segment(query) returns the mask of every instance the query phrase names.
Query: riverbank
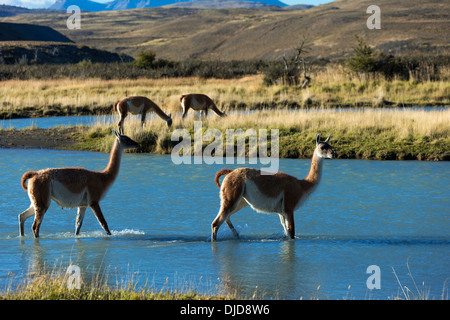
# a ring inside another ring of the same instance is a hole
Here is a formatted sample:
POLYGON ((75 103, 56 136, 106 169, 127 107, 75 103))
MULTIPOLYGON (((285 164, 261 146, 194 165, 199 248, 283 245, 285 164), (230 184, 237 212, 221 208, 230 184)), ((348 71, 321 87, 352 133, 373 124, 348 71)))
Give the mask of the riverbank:
POLYGON ((67 128, 52 128, 48 129, 28 128, 19 130, 11 129, 0 129, 0 148, 41 149, 72 149, 77 139, 80 129, 75 127, 69 127, 67 128))
MULTIPOLYGON (((159 289, 151 287, 142 287, 138 285, 137 277, 133 275, 125 275, 125 279, 116 279, 110 284, 111 276, 110 271, 100 270, 89 279, 84 277, 76 278, 76 272, 69 268, 74 265, 60 267, 54 266, 52 270, 45 267, 41 270, 30 272, 25 279, 15 281, 12 277, 9 285, 0 291, 0 301, 35 300, 97 301, 140 300, 163 301, 246 301, 273 299, 270 297, 266 297, 264 291, 258 291, 258 285, 251 296, 244 296, 238 293, 239 289, 230 287, 227 279, 219 279, 219 283, 211 288, 205 293, 199 293, 189 287, 196 287, 195 283, 185 282, 185 289, 169 289, 168 283, 159 289)), ((386 299, 399 300, 447 300, 444 289, 440 297, 429 297, 429 289, 424 286, 411 290, 403 291, 403 296, 399 291, 396 296, 386 297, 386 299)), ((317 294, 310 297, 299 297, 300 300, 322 300, 319 294, 320 284, 317 289, 317 294)), ((354 299, 350 296, 345 295, 342 300, 354 299)), ((364 300, 372 300, 369 294, 364 300)), ((414 280, 413 274, 409 274, 413 282, 414 280)), ((403 288, 397 277, 399 287, 403 288)))
MULTIPOLYGON (((242 129, 244 136, 248 129, 254 129, 257 135, 264 132, 260 129, 266 129, 268 136, 268 150, 270 155, 270 133, 272 128, 278 130, 279 138, 279 158, 310 158, 314 148, 315 137, 319 132, 324 138, 331 134, 331 145, 340 159, 450 161, 450 109, 444 109, 437 111, 382 109, 353 111, 320 109, 294 111, 286 109, 279 111, 263 111, 255 113, 230 114, 223 119, 213 115, 201 122, 202 133, 209 129, 217 129, 223 140, 223 154, 226 155, 226 141, 227 129, 235 133, 242 129)), ((106 123, 98 123, 92 126, 59 127, 50 129, 27 128, 20 130, 8 129, 0 131, 0 148, 44 148, 109 152, 113 141, 111 130, 116 126, 106 123)), ((183 121, 178 117, 174 117, 172 126, 169 130, 159 118, 147 122, 145 128, 141 128, 138 118, 127 119, 125 123, 125 133, 140 144, 140 148, 135 152, 144 153, 170 154, 175 146, 180 142, 179 135, 172 140, 172 134, 175 129, 187 130, 191 138, 191 155, 194 150, 194 122, 200 120, 192 114, 183 121)), ((245 154, 248 158, 249 142, 248 135, 244 139, 246 146, 245 154)), ((203 149, 213 142, 204 138, 203 149)))
POLYGON ((243 299, 235 294, 222 292, 218 292, 207 294, 200 294, 192 290, 180 291, 164 288, 158 289, 138 288, 134 281, 123 280, 115 285, 108 284, 108 280, 111 275, 106 271, 101 271, 90 279, 86 279, 80 278, 78 283, 72 281, 73 275, 64 271, 61 266, 52 270, 45 270, 36 272, 29 276, 25 279, 16 283, 12 283, 4 290, 0 291, 0 300, 75 300, 79 301, 110 300, 221 300, 243 299))
POLYGON ((164 112, 173 114, 181 111, 179 98, 181 94, 194 93, 204 93, 211 97, 220 110, 278 110, 286 108, 296 109, 323 108, 398 107, 450 106, 448 71, 443 71, 442 80, 431 81, 405 80, 388 80, 382 77, 364 77, 349 73, 342 67, 328 67, 316 71, 309 87, 303 89, 293 86, 286 86, 279 84, 265 87, 262 75, 252 75, 234 79, 205 79, 196 77, 178 78, 108 80, 96 79, 54 79, 8 80, 0 82, 0 119, 28 117, 112 114, 112 106, 115 101, 126 96, 139 95, 145 96, 157 103, 164 112))

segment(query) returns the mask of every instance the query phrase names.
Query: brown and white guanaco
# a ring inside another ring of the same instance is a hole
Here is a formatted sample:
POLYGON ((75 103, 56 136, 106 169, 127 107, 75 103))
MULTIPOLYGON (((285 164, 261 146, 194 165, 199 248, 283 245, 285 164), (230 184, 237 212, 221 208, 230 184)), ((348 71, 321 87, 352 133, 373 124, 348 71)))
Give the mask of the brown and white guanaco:
POLYGON ((210 97, 204 94, 187 94, 180 97, 181 106, 183 110, 182 119, 186 116, 188 109, 192 109, 196 111, 200 111, 206 117, 208 113, 208 110, 212 110, 214 112, 219 116, 222 117, 226 116, 226 114, 220 111, 210 97))
POLYGON ((230 216, 249 204, 256 211, 269 213, 274 212, 278 214, 286 236, 294 240, 295 234, 294 213, 315 189, 320 182, 322 171, 323 159, 331 159, 336 157, 329 143, 330 135, 324 142, 320 142, 320 135, 318 134, 316 138, 316 147, 312 157, 310 171, 302 181, 288 174, 280 172, 273 174, 261 172, 261 170, 250 168, 240 168, 233 170, 223 169, 217 172, 215 178, 215 182, 220 189, 221 206, 218 214, 212 223, 211 227, 212 231, 211 237, 211 241, 216 241, 219 228, 225 221, 236 238, 238 234, 230 220, 230 216), (226 175, 221 186, 219 179, 222 175, 226 175))
POLYGON ((172 125, 172 121, 171 114, 168 115, 161 110, 156 103, 145 97, 141 96, 131 96, 115 102, 113 108, 116 112, 117 111, 120 117, 118 124, 119 133, 124 134, 123 124, 126 117, 129 113, 136 115, 139 114, 141 115, 141 124, 143 128, 144 126, 147 113, 152 111, 156 113, 159 117, 165 121, 167 126, 169 127, 172 125))
POLYGON ((60 206, 70 208, 78 207, 75 230, 75 232, 78 236, 84 217, 87 206, 91 208, 100 224, 107 234, 111 235, 106 221, 100 208, 99 202, 104 198, 108 190, 118 176, 122 154, 125 149, 136 148, 140 145, 125 135, 120 135, 117 131, 113 130, 116 138, 113 145, 107 167, 102 171, 93 171, 82 168, 70 167, 72 168, 53 168, 36 171, 28 171, 22 176, 21 183, 22 188, 27 191, 31 203, 29 208, 18 215, 20 236, 24 236, 24 226, 25 220, 34 215, 35 216, 32 228, 35 238, 39 237, 40 226, 45 214, 49 207, 52 199, 60 206), (28 179, 28 187, 26 182, 28 179))

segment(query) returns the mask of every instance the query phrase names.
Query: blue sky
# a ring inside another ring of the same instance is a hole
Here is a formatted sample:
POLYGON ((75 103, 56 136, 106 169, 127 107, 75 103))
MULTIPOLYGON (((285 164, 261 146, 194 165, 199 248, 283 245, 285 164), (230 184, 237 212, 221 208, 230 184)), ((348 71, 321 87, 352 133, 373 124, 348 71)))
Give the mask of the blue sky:
MULTIPOLYGON (((20 6, 28 8, 46 8, 53 4, 57 0, 0 0, 0 4, 4 4, 11 5, 20 6)), ((285 3, 290 5, 295 4, 310 4, 317 5, 332 2, 332 0, 279 0, 285 3)), ((99 2, 108 2, 112 0, 93 0, 99 2)))

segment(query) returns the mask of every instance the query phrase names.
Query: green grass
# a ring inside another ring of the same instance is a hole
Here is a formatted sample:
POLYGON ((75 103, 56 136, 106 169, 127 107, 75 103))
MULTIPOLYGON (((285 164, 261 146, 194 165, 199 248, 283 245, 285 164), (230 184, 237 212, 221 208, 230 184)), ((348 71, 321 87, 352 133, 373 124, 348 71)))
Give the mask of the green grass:
MULTIPOLYGON (((227 279, 221 279, 220 284, 208 289, 208 293, 200 294, 190 288, 196 288, 196 283, 185 284, 185 289, 169 289, 167 283, 160 289, 148 288, 148 282, 143 286, 139 286, 135 276, 128 274, 125 280, 110 281, 111 274, 103 268, 98 271, 88 279, 82 276, 79 288, 71 288, 69 284, 71 275, 66 273, 67 267, 61 264, 52 268, 44 267, 28 274, 25 279, 14 282, 15 278, 10 278, 10 285, 0 293, 0 300, 80 300, 84 301, 97 300, 238 300, 258 300, 267 298, 263 292, 259 292, 257 287, 251 296, 243 296, 237 293, 238 289, 229 287, 227 279)), ((397 296, 390 296, 385 298, 392 300, 448 300, 448 290, 445 282, 440 296, 430 296, 429 288, 423 283, 417 284, 407 263, 408 272, 412 285, 406 286, 399 279, 394 268, 392 268, 399 288, 397 296)), ((317 294, 308 298, 314 300, 320 299, 319 294, 320 284, 317 289, 317 294)), ((348 300, 353 298, 348 294, 341 299, 348 300)), ((83 276, 86 270, 80 270, 83 276)))
POLYGON ((65 273, 65 269, 60 266, 52 269, 45 269, 34 273, 18 283, 11 283, 7 289, 0 293, 0 300, 228 300, 241 298, 233 294, 216 292, 209 294, 199 294, 192 290, 180 291, 176 290, 170 290, 164 287, 159 290, 155 289, 149 289, 137 286, 137 282, 131 278, 131 281, 120 281, 120 284, 112 285, 107 283, 109 276, 108 271, 100 271, 90 279, 82 279, 80 288, 72 288, 68 285, 69 275, 65 273))
MULTIPOLYGON (((331 135, 331 144, 338 158, 346 159, 393 160, 450 160, 450 110, 434 111, 369 110, 364 112, 342 112, 331 110, 319 109, 313 112, 301 111, 296 113, 265 111, 254 114, 231 114, 224 118, 212 116, 202 121, 202 130, 217 129, 223 134, 223 155, 226 156, 226 129, 241 129, 245 132, 248 128, 254 128, 258 134, 259 129, 267 129, 270 144, 270 129, 279 129, 279 158, 311 158, 315 145, 315 138, 318 132, 324 137, 331 135)), ((178 141, 170 141, 174 129, 187 129, 191 137, 191 155, 194 150, 194 121, 198 120, 191 116, 183 121, 178 118, 174 118, 172 129, 167 129, 163 121, 157 119, 148 124, 142 129, 138 120, 129 120, 125 122, 125 133, 140 144, 140 148, 135 152, 170 154, 178 141)), ((88 129, 81 130, 76 134, 78 142, 74 149, 109 152, 113 141, 111 130, 114 126, 103 124, 98 124, 88 129)), ((246 158, 248 155, 248 139, 246 139, 246 158)), ((203 141, 203 148, 209 145, 210 141, 203 141)))

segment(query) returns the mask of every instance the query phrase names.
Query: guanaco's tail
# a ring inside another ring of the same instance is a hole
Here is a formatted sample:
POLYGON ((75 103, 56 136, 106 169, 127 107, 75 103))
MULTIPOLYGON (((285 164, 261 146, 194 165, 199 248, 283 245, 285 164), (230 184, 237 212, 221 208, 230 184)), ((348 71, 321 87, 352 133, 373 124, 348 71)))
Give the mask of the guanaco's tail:
POLYGON ((24 190, 27 191, 27 188, 26 181, 31 178, 35 176, 38 173, 35 171, 28 171, 22 176, 21 181, 21 185, 24 190))
POLYGON ((186 95, 181 95, 180 98, 180 104, 184 98, 186 95))
POLYGON ((226 169, 222 169, 216 173, 215 178, 215 182, 216 184, 220 189, 221 185, 219 180, 222 175, 225 175, 233 171, 234 170, 226 169))
POLYGON ((113 111, 119 112, 118 111, 118 104, 119 104, 121 100, 117 100, 114 104, 113 107, 113 111))

